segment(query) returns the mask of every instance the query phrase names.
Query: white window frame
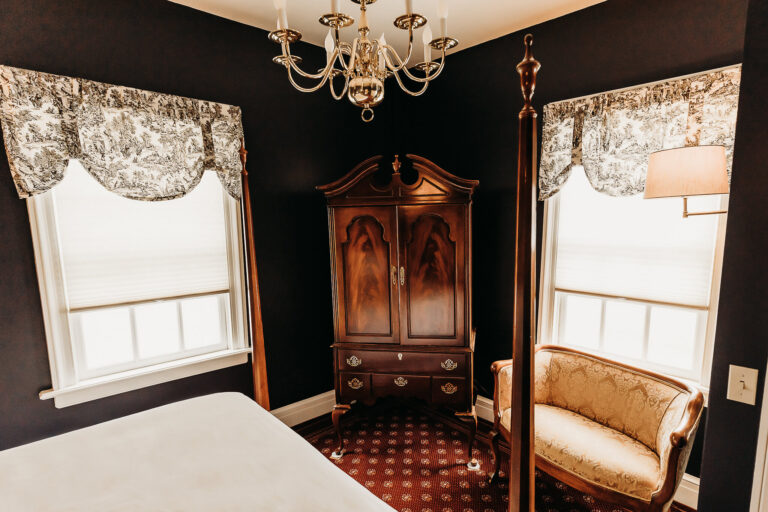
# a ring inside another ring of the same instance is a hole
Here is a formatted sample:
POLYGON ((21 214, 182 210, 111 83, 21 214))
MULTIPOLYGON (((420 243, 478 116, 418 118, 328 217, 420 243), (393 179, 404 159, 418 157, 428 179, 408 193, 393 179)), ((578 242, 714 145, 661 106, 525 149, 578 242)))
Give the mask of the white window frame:
MULTIPOLYGON (((544 344, 556 343, 554 334, 558 328, 556 295, 561 294, 573 293, 584 296, 591 296, 603 299, 603 308, 606 300, 614 299, 625 300, 647 305, 666 306, 655 301, 646 301, 629 298, 576 292, 572 290, 556 290, 554 285, 557 249, 557 236, 560 202, 560 195, 556 194, 544 201, 543 235, 539 300, 538 330, 537 343, 544 344)), ((691 375, 687 378, 673 375, 662 366, 642 360, 623 358, 614 354, 606 354, 608 357, 665 374, 677 379, 686 381, 698 387, 708 400, 720 288, 727 217, 727 214, 719 215, 716 238, 712 277, 710 285, 709 306, 705 308, 697 308, 708 310, 706 323, 700 322, 699 328, 706 329, 701 357, 702 364, 701 371, 691 375)), ((721 209, 726 211, 728 203, 728 195, 722 195, 720 203, 721 209)), ((667 304, 670 308, 679 306, 667 304)))
MULTIPOLYGON (((240 202, 232 198, 222 189, 225 210, 227 253, 230 289, 211 294, 229 293, 229 309, 232 323, 226 322, 230 333, 228 346, 212 352, 183 354, 181 358, 167 358, 151 361, 149 365, 102 375, 95 374, 78 376, 77 359, 72 351, 77 349, 71 331, 77 325, 71 325, 64 284, 62 260, 53 195, 49 193, 33 196, 27 201, 42 307, 51 374, 52 388, 38 393, 41 400, 53 398, 57 409, 157 384, 246 363, 251 350, 247 327, 247 304, 240 202)), ((179 299, 170 296, 168 300, 179 299)))

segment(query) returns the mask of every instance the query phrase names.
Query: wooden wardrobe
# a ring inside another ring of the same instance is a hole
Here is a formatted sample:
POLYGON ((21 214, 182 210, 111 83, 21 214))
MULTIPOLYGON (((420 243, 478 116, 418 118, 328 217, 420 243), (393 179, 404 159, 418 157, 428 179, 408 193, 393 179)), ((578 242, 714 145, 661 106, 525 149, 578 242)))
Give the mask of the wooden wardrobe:
POLYGON ((400 173, 401 162, 396 156, 390 172, 379 172, 384 158, 375 157, 363 162, 338 181, 317 188, 327 197, 330 240, 335 339, 333 344, 336 403, 333 413, 339 444, 333 456, 340 457, 344 452, 339 420, 355 400, 371 403, 378 397, 395 396, 416 398, 453 409, 470 427, 470 448, 474 437, 476 426, 473 383, 473 360, 475 336, 471 311, 471 197, 478 182, 454 176, 424 158, 407 154, 407 161, 417 176, 413 183, 404 183, 400 173))

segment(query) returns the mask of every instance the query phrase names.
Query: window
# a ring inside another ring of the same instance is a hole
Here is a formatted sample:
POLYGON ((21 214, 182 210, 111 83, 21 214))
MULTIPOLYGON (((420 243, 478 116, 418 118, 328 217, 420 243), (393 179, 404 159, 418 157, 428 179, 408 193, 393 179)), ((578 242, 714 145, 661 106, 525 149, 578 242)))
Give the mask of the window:
MULTIPOLYGON (((577 167, 561 191, 545 204, 545 241, 542 272, 539 329, 541 342, 567 345, 602 354, 653 370, 708 386, 726 216, 716 215, 682 218, 682 201, 677 198, 645 200, 638 196, 616 198, 595 192, 581 168, 577 167)), ((719 210, 723 199, 717 196, 690 198, 691 210, 719 210)))
POLYGON ((42 398, 54 397, 59 407, 247 361, 246 321, 239 211, 239 203, 228 196, 214 173, 205 173, 199 185, 182 199, 148 202, 126 199, 103 188, 77 161, 71 161, 65 179, 49 192, 28 200, 43 305, 54 389, 40 394, 42 398))

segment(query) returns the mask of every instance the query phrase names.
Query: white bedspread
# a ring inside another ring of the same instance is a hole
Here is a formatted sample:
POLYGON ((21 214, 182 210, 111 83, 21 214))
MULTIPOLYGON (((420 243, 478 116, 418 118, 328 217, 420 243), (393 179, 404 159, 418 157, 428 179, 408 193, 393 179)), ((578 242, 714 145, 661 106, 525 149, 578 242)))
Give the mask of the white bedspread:
POLYGON ((0 512, 105 511, 186 511, 394 512, 391 508, 339 469, 297 434, 245 396, 237 393, 221 393, 175 403, 23 446, 0 452, 0 512))

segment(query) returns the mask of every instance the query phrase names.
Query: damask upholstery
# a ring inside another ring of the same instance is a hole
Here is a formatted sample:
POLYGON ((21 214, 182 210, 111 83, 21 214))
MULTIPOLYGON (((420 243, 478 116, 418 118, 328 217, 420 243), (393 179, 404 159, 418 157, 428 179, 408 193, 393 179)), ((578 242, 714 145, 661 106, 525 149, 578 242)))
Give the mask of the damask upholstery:
MULTIPOLYGON (((630 500, 633 510, 666 510, 683 475, 702 408, 701 393, 665 377, 576 351, 560 347, 544 346, 537 349, 535 360, 535 449, 537 458, 563 472, 572 479, 566 483, 583 482, 588 489, 604 489, 617 494, 622 505, 621 495, 630 500)), ((497 376, 494 409, 496 414, 495 429, 510 439, 512 365, 511 361, 495 362, 492 368, 497 376)))
POLYGON ((551 405, 577 413, 589 419, 618 431, 644 444, 652 450, 657 451, 661 422, 667 412, 673 415, 666 423, 675 425, 682 417, 682 410, 675 409, 668 411, 670 404, 685 391, 660 380, 582 355, 562 352, 550 352, 548 369, 546 374, 548 395, 540 398, 536 395, 536 402, 551 405))
MULTIPOLYGON (((656 453, 643 444, 619 432, 571 411, 557 407, 543 404, 535 404, 536 429, 535 444, 536 453, 553 463, 595 484, 607 487, 622 493, 649 500, 658 483, 660 461, 656 453)), ((508 429, 511 409, 506 409, 501 419, 502 425, 508 429)))

